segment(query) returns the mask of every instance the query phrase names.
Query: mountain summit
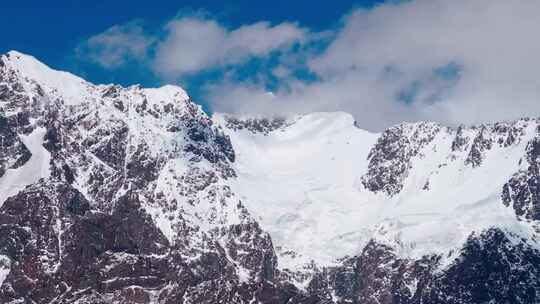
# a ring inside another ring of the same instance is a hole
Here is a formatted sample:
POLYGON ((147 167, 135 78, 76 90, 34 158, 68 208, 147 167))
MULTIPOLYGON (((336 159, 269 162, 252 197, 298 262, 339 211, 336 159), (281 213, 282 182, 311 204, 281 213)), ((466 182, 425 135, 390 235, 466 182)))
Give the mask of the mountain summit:
POLYGON ((95 85, 69 73, 52 70, 31 56, 12 51, 0 57, 0 303, 437 303, 540 303, 540 246, 538 242, 540 213, 540 119, 527 119, 468 127, 451 128, 430 122, 404 123, 375 134, 361 129, 348 113, 312 113, 288 118, 240 117, 224 114, 206 115, 181 87, 171 86, 149 89, 138 86, 95 85))

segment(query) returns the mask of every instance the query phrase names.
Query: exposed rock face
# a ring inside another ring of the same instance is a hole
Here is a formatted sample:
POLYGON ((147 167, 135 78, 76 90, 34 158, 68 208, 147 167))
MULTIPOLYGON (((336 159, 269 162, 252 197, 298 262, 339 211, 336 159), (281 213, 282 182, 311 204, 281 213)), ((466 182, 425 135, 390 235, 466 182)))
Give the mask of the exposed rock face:
POLYGON ((539 291, 540 285, 537 279, 540 274, 540 252, 525 241, 517 239, 510 233, 497 229, 491 229, 479 234, 472 234, 468 239, 450 266, 441 267, 443 256, 426 256, 416 260, 399 257, 391 247, 372 241, 367 244, 359 256, 349 258, 340 266, 318 270, 311 280, 308 290, 316 303, 481 303, 537 303, 540 297, 539 291))
POLYGON ((522 241, 516 242, 501 230, 492 229, 479 234, 472 234, 451 266, 442 270, 437 267, 442 257, 428 256, 418 260, 410 260, 397 257, 389 247, 372 242, 367 245, 357 261, 357 290, 356 297, 358 303, 534 303, 538 301, 540 285, 537 280, 540 269, 538 262, 539 252, 522 241))
POLYGON ((17 115, 11 119, 8 119, 0 112, 0 146, 2 147, 0 151, 0 178, 9 169, 15 169, 23 165, 30 159, 31 153, 21 140, 17 134, 19 115, 17 115))
POLYGON ((518 217, 530 220, 540 220, 540 137, 536 136, 527 146, 525 160, 521 160, 527 163, 528 167, 515 173, 508 182, 504 186, 502 196, 503 203, 507 206, 512 205, 515 212, 518 217))
POLYGON ((282 117, 264 118, 252 118, 240 119, 232 116, 228 116, 224 118, 226 127, 237 131, 238 130, 246 129, 254 133, 260 133, 267 134, 282 127, 287 125, 287 119, 282 117))
POLYGON ((473 234, 467 241, 462 250, 457 262, 449 268, 441 275, 436 275, 432 283, 432 289, 426 297, 427 302, 438 303, 533 303, 538 302, 540 285, 537 279, 540 273, 539 260, 539 252, 521 240, 516 240, 514 235, 509 236, 502 231, 496 229, 491 229, 479 235, 473 234))
POLYGON ((406 178, 411 165, 411 159, 417 156, 423 147, 430 143, 440 130, 441 127, 435 124, 427 123, 421 123, 417 124, 404 124, 385 130, 369 154, 369 170, 362 180, 363 185, 370 190, 374 192, 382 191, 391 196, 400 192, 403 186, 403 182, 406 178))
MULTIPOLYGON (((53 71, 33 61, 34 70, 25 70, 25 63, 33 58, 13 52, 0 57, 0 184, 10 186, 5 173, 28 169, 38 157, 29 150, 37 143, 46 155, 48 173, 27 184, 12 185, 19 191, 0 203, 0 303, 385 303, 540 303, 540 257, 534 231, 529 235, 497 228, 472 232, 467 240, 450 255, 406 256, 399 251, 400 246, 382 242, 375 236, 353 255, 344 257, 330 265, 311 264, 302 272, 281 268, 270 236, 234 191, 233 181, 239 176, 234 165, 238 155, 222 126, 216 125, 180 88, 169 86, 157 89, 143 89, 139 87, 96 86, 74 76, 53 71)), ((449 158, 456 159, 470 170, 481 168, 488 154, 496 147, 514 149, 523 139, 529 121, 520 121, 453 130, 431 123, 403 124, 386 130, 370 150, 367 173, 361 177, 361 184, 370 191, 392 198, 402 193, 415 161, 442 147, 434 144, 440 137, 450 137, 449 158)), ((539 142, 538 136, 529 141, 520 168, 501 189, 503 203, 514 211, 519 222, 531 221, 533 229, 539 219, 539 142)), ((268 135, 287 126, 285 119, 228 119, 226 128, 268 135)), ((429 179, 424 190, 430 191, 429 179)))
MULTIPOLYGON (((490 151, 495 145, 502 148, 509 148, 520 143, 530 120, 524 119, 510 123, 506 122, 467 128, 462 125, 456 129, 445 128, 432 123, 403 124, 388 129, 384 131, 371 151, 368 158, 369 162, 368 171, 362 178, 363 185, 368 189, 374 192, 383 192, 392 197, 400 192, 412 166, 412 160, 416 158, 423 158, 426 153, 436 152, 437 146, 432 143, 439 136, 450 136, 454 138, 450 149, 451 159, 455 160, 459 154, 464 154, 463 164, 474 168, 481 166, 486 153, 490 151), (432 152, 426 149, 432 147, 432 152)), ((429 179, 424 185, 425 190, 429 190, 429 179)), ((447 165, 443 163, 441 167, 447 165)))

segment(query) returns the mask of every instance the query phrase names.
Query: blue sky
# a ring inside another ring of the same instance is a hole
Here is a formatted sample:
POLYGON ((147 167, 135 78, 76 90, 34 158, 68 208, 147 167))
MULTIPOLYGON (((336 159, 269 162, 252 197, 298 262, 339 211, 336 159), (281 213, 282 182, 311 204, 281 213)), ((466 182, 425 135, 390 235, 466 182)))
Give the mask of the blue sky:
POLYGON ((342 16, 356 7, 370 7, 378 2, 374 0, 352 1, 347 0, 333 1, 309 1, 305 0, 291 1, 284 0, 262 1, 239 0, 235 1, 187 0, 178 1, 166 0, 143 1, 139 0, 95 0, 91 1, 79 0, 61 0, 49 1, 28 0, 24 1, 4 1, 0 6, 0 26, 3 30, 0 52, 15 50, 32 55, 49 65, 55 68, 71 71, 97 83, 107 83, 112 82, 127 85, 135 83, 151 86, 164 82, 144 69, 133 65, 116 70, 109 70, 84 62, 74 56, 74 50, 82 41, 115 25, 141 19, 147 27, 157 28, 178 14, 188 14, 194 12, 205 12, 225 25, 232 28, 261 21, 267 21, 276 24, 286 21, 297 22, 301 25, 316 30, 324 30, 336 26, 342 16))
POLYGON ((152 87, 168 83, 180 85, 209 112, 226 112, 251 115, 289 115, 315 111, 345 111, 353 115, 360 126, 374 131, 405 121, 431 120, 449 124, 473 124, 540 115, 540 41, 536 38, 540 20, 537 15, 540 5, 538 1, 470 0, 304 1, 239 1, 104 1, 46 1, 28 0, 24 1, 4 1, 0 6, 0 52, 15 50, 32 55, 53 68, 70 71, 94 83, 140 84, 152 87))

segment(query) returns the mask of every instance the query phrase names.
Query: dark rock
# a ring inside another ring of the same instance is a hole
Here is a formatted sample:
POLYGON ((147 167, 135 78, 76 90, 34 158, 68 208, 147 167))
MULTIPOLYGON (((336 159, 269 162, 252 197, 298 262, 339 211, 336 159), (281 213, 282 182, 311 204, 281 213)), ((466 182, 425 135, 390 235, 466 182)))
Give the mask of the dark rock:
POLYGON ((91 210, 90 209, 90 205, 86 198, 79 192, 77 191, 73 191, 66 193, 62 198, 67 200, 67 211, 74 214, 83 216, 87 211, 91 210))
POLYGON ((62 168, 64 175, 65 180, 70 184, 74 182, 75 178, 74 174, 70 167, 66 164, 64 164, 63 163, 62 168))
POLYGON ((491 136, 487 133, 489 132, 487 127, 482 126, 480 130, 474 139, 471 148, 467 157, 464 164, 470 164, 474 167, 480 166, 483 160, 483 152, 492 148, 492 140, 491 136))
POLYGON ((118 100, 115 100, 113 103, 114 107, 123 112, 125 109, 123 104, 122 101, 118 100))
POLYGON ((88 147, 92 153, 109 166, 117 170, 122 170, 125 164, 127 142, 129 129, 125 123, 121 121, 116 121, 104 126, 98 127, 91 136, 90 136, 83 142, 83 146, 88 147))
POLYGON ((46 149, 51 152, 56 152, 60 150, 61 148, 61 132, 57 123, 51 122, 47 128, 47 131, 44 140, 44 144, 43 144, 46 149))
POLYGON ((271 132, 279 129, 286 126, 288 122, 284 117, 262 118, 255 118, 241 119, 231 116, 225 117, 226 127, 235 131, 239 130, 246 129, 254 133, 261 133, 265 135, 271 132))
POLYGON ((129 159, 125 165, 125 174, 127 178, 139 188, 145 187, 150 181, 154 181, 157 177, 160 170, 160 161, 159 161, 150 155, 148 145, 142 141, 136 148, 137 149, 134 153, 130 155, 129 159))
POLYGON ((452 143, 452 144, 451 148, 453 152, 459 151, 463 151, 466 147, 466 146, 469 142, 469 138, 464 135, 464 131, 465 127, 461 125, 457 128, 456 135, 452 143))
POLYGON ((540 220, 540 138, 536 137, 527 144, 526 153, 526 158, 529 165, 527 169, 516 172, 503 187, 502 196, 502 201, 505 206, 511 206, 519 218, 531 220, 540 220))
POLYGON ((15 169, 22 166, 30 159, 32 154, 22 141, 16 132, 17 128, 16 122, 7 118, 1 113, 0 114, 0 178, 9 169, 15 169))
POLYGON ((540 257, 536 251, 524 243, 514 245, 501 230, 491 229, 479 235, 472 234, 464 247, 458 262, 453 265, 441 275, 435 277, 432 283, 431 292, 424 296, 424 303, 535 303, 540 301, 540 282, 537 278, 540 270, 540 257))
POLYGON ((433 140, 440 130, 439 126, 435 124, 423 123, 413 125, 405 124, 390 128, 383 132, 377 142, 368 155, 369 164, 368 171, 362 178, 362 184, 368 189, 374 192, 385 192, 387 195, 392 196, 400 192, 403 186, 404 181, 408 175, 409 170, 412 158, 418 156, 421 150, 433 140))

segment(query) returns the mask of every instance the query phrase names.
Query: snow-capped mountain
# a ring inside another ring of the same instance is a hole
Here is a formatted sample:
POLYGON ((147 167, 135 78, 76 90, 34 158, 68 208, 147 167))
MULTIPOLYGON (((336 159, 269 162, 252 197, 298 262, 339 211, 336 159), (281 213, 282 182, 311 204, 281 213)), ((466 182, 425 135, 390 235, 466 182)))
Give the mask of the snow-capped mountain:
POLYGON ((526 119, 513 122, 467 128, 452 129, 432 123, 408 123, 393 127, 380 134, 369 133, 356 127, 351 115, 344 113, 314 113, 301 116, 268 132, 235 126, 235 122, 219 117, 217 121, 223 121, 236 153, 235 170, 238 176, 233 183, 235 192, 243 198, 248 208, 270 234, 275 244, 285 251, 295 251, 296 258, 285 255, 280 261, 295 269, 312 260, 322 265, 330 265, 344 255, 355 255, 373 238, 386 242, 394 242, 402 257, 417 258, 430 254, 445 254, 462 245, 472 231, 480 231, 494 226, 522 233, 532 232, 530 223, 517 220, 514 210, 501 203, 501 193, 516 172, 526 171, 534 160, 525 158, 526 152, 536 140, 539 121, 526 119))
POLYGON ((0 303, 533 303, 540 302, 540 246, 538 239, 540 215, 540 119, 528 119, 470 127, 450 128, 429 122, 405 123, 376 134, 359 129, 352 116, 345 113, 311 113, 290 118, 238 117, 220 113, 210 117, 180 88, 172 85, 148 90, 139 86, 95 85, 73 75, 51 69, 30 56, 11 51, 0 58, 0 303))

